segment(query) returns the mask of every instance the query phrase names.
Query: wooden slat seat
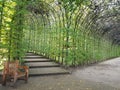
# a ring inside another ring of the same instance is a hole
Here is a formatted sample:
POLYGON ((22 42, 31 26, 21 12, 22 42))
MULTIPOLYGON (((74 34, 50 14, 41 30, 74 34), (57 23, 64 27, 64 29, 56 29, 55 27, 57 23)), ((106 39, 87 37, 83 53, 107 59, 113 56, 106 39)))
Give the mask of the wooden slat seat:
POLYGON ((2 84, 5 85, 6 85, 7 79, 13 79, 13 85, 14 85, 18 78, 23 77, 24 77, 24 79, 27 83, 28 79, 28 75, 29 71, 28 73, 28 67, 26 66, 21 66, 20 67, 19 62, 17 59, 16 61, 10 62, 9 61, 5 62, 4 63, 4 67, 2 75, 2 84))

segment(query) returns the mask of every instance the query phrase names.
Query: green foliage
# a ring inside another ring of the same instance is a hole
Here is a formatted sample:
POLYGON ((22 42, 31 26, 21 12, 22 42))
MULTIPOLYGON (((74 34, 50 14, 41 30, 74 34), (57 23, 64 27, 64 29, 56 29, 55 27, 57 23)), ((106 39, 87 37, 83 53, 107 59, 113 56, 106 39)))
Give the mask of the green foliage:
POLYGON ((1 48, 0 46, 0 56, 2 56, 2 57, 7 59, 8 60, 12 60, 17 59, 21 60, 24 55, 25 51, 24 48, 25 48, 23 44, 23 40, 22 39, 24 35, 23 36, 24 20, 24 15, 26 12, 26 2, 21 2, 20 0, 8 1, 3 0, 2 2, 1 0, 0 6, 2 6, 1 13, 1 17, 0 21, 1 19, 0 30, 0 42, 1 40, 0 44, 1 48))
MULTIPOLYGON (((21 60, 21 63, 24 62, 23 58, 25 54, 26 51, 33 51, 40 54, 44 55, 50 58, 55 60, 60 63, 64 65, 70 66, 72 65, 76 66, 77 65, 82 65, 96 62, 101 61, 107 58, 116 57, 120 55, 119 51, 120 49, 118 45, 113 45, 113 43, 107 38, 109 37, 102 37, 98 34, 102 32, 98 29, 102 29, 95 23, 97 21, 99 16, 103 14, 98 13, 100 10, 96 8, 96 4, 92 5, 91 7, 92 3, 91 0, 56 0, 54 3, 54 0, 12 0, 8 1, 4 0, 0 2, 0 60, 4 60, 5 59, 10 60, 17 59, 21 60)), ((118 11, 112 10, 116 13, 118 11)), ((104 2, 107 3, 109 2, 104 2)))
MULTIPOLYGON (((53 9, 49 8, 48 14, 44 14, 44 17, 42 14, 38 13, 33 13, 31 12, 32 15, 29 17, 26 24, 28 28, 26 28, 25 32, 25 41, 28 40, 27 44, 29 48, 28 49, 29 52, 30 50, 35 52, 46 56, 57 61, 58 62, 62 64, 70 66, 73 65, 82 65, 86 64, 93 63, 104 60, 108 58, 115 57, 119 56, 119 46, 115 45, 112 45, 112 43, 104 37, 102 39, 99 35, 95 35, 92 31, 94 31, 95 28, 91 27, 94 22, 95 18, 97 18, 97 13, 95 16, 91 11, 93 10, 90 10, 89 5, 91 4, 90 0, 58 0, 56 6, 51 0, 52 5, 54 5, 54 7, 52 7, 56 12, 57 13, 53 12, 53 9), (36 22, 37 24, 37 25, 35 24, 36 22), (29 19, 32 18, 34 19, 29 19)), ((47 6, 49 1, 46 1, 46 5, 44 2, 44 6, 47 6)), ((51 5, 50 3, 49 7, 51 5)))

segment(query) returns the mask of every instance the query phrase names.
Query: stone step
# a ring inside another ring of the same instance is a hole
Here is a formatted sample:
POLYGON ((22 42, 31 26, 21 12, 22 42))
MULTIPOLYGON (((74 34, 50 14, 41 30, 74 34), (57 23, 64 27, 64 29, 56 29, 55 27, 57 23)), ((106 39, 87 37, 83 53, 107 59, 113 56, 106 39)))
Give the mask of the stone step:
POLYGON ((40 57, 39 55, 29 52, 31 53, 27 53, 25 59, 25 64, 30 67, 29 70, 29 76, 37 76, 52 75, 56 75, 69 74, 70 72, 68 70, 64 69, 61 67, 60 66, 60 65, 56 63, 49 59, 48 59, 41 55, 40 57))
POLYGON ((60 65, 53 62, 34 62, 30 63, 24 63, 28 66, 30 67, 28 68, 32 68, 45 67, 59 67, 60 65))
POLYGON ((27 62, 51 62, 52 60, 44 58, 35 58, 37 59, 31 58, 33 59, 30 58, 28 59, 24 59, 26 63, 27 62))
POLYGON ((28 59, 33 59, 40 58, 44 58, 44 56, 34 55, 30 56, 26 56, 23 58, 28 59))
POLYGON ((35 53, 29 52, 30 53, 26 53, 26 56, 37 55, 35 53))
POLYGON ((51 75, 57 75, 66 74, 70 74, 70 72, 69 71, 59 67, 52 67, 48 68, 31 68, 29 71, 29 76, 38 76, 51 75))

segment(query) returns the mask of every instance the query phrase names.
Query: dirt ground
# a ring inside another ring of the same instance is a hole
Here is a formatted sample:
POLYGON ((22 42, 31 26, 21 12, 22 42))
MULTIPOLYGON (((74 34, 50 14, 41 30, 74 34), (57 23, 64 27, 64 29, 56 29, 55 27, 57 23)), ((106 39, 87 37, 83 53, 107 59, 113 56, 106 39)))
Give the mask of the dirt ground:
POLYGON ((28 82, 27 84, 20 80, 18 81, 17 82, 14 88, 12 86, 11 88, 11 83, 6 83, 8 84, 4 87, 5 86, 0 86, 0 90, 120 90, 120 72, 120 58, 115 58, 117 59, 114 59, 107 61, 94 65, 72 69, 73 70, 72 74, 66 75, 48 76, 30 77, 28 82))

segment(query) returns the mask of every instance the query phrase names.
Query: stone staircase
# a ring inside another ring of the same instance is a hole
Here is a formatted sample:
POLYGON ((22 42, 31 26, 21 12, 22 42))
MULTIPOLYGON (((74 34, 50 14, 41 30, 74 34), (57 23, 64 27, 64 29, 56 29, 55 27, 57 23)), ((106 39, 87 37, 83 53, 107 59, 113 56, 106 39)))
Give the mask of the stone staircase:
POLYGON ((52 75, 57 75, 70 74, 70 72, 62 67, 60 67, 60 65, 54 62, 53 61, 53 60, 48 59, 43 56, 38 55, 33 53, 27 53, 25 57, 25 63, 28 67, 29 65, 29 75, 32 76, 37 76, 52 75))

